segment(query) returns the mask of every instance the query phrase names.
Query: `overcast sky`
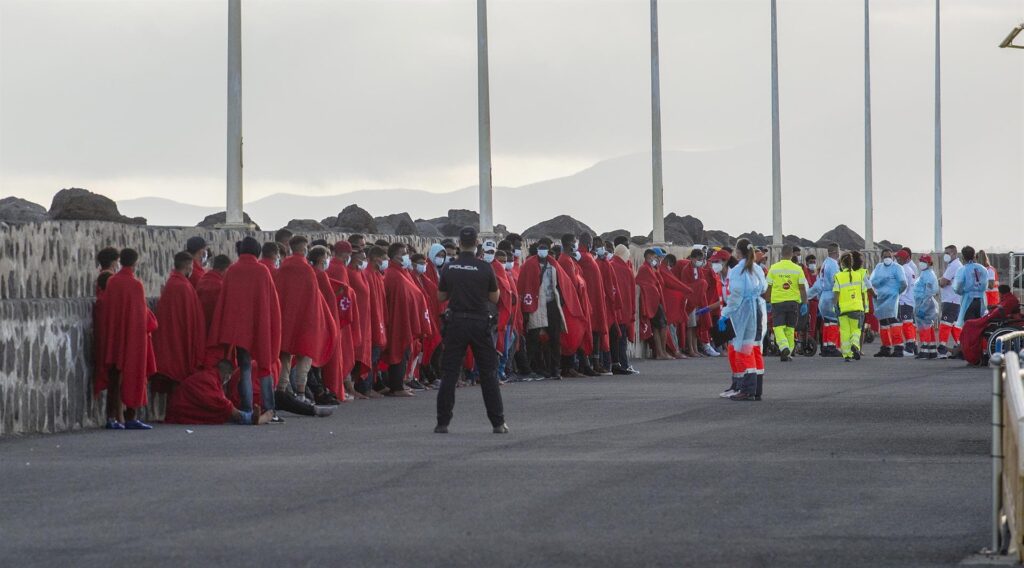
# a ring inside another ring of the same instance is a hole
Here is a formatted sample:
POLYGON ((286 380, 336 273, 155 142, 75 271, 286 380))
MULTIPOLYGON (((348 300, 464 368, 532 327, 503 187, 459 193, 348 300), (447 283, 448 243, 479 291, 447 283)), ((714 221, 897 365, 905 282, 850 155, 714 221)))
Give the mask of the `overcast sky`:
MULTIPOLYGON (((59 187, 82 186, 118 199, 155 195, 207 206, 223 203, 227 1, 223 0, 0 0, 0 195, 18 195, 46 205, 59 187)), ((243 0, 245 177, 247 200, 278 192, 331 194, 363 189, 399 187, 444 192, 476 184, 476 85, 475 2, 471 0, 243 0)), ((489 3, 494 184, 515 186, 574 173, 604 159, 650 151, 649 13, 647 0, 493 0, 489 3)), ((750 170, 752 182, 728 195, 689 195, 685 172, 666 172, 666 201, 689 204, 666 209, 700 216, 707 225, 737 233, 750 229, 770 232, 769 0, 661 0, 663 131, 665 149, 731 151, 737 155, 735 168, 750 170), (763 222, 753 227, 730 224, 729 207, 763 207, 763 222)), ((1024 51, 995 49, 1008 30, 1024 19, 1024 0, 943 0, 943 115, 946 240, 1024 249, 1020 219, 1024 206, 1024 51), (1016 221, 980 221, 993 208, 1016 213, 1016 221)), ((784 231, 814 238, 839 222, 863 230, 863 3, 859 0, 779 0, 784 231)), ((933 0, 873 0, 872 5, 874 148, 877 236, 930 246, 932 230, 933 0)), ((648 175, 628 189, 627 198, 650 198, 648 175)), ((649 218, 623 221, 622 225, 648 231, 649 218)), ((581 197, 579 217, 593 205, 581 197)))

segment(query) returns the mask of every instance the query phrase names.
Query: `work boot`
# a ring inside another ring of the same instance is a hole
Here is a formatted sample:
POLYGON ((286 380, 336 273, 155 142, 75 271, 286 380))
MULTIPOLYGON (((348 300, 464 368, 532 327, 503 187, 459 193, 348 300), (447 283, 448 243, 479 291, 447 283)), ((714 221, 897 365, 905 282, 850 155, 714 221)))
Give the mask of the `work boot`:
POLYGON ((878 352, 873 356, 877 358, 882 357, 892 357, 892 352, 890 346, 882 346, 878 352))
POLYGON ((780 361, 784 362, 792 360, 791 356, 791 350, 787 347, 783 348, 780 354, 780 361))
POLYGON ((897 345, 893 347, 891 357, 897 358, 902 358, 904 355, 904 349, 902 345, 897 345))
POLYGON ((764 378, 763 374, 758 374, 756 380, 756 384, 754 398, 755 401, 761 401, 763 392, 763 382, 764 378))
POLYGON ((861 352, 859 347, 857 346, 852 346, 851 351, 852 349, 852 355, 853 359, 857 360, 861 360, 861 352))

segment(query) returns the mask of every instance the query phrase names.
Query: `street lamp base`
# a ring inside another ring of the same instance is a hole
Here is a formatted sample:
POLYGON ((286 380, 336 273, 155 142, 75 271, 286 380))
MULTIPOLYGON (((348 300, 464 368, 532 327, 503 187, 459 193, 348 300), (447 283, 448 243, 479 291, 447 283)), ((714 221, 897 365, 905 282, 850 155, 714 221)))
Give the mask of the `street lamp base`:
POLYGON ((221 230, 228 230, 251 231, 255 230, 255 225, 250 223, 246 223, 224 223, 216 224, 214 228, 221 230))

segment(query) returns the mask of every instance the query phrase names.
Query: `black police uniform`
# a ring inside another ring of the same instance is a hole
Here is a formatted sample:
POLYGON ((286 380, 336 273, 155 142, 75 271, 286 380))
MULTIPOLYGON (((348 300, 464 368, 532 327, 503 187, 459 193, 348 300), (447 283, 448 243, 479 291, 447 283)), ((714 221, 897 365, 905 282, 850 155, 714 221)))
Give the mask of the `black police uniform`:
POLYGON ((471 348, 480 376, 480 385, 489 419, 494 428, 504 424, 503 405, 497 375, 497 354, 492 333, 489 294, 498 290, 496 277, 490 264, 475 257, 473 252, 467 251, 462 253, 447 266, 440 279, 438 290, 449 294, 448 314, 444 331, 441 365, 441 384, 437 401, 437 422, 439 426, 447 426, 452 420, 456 386, 467 349, 471 348))

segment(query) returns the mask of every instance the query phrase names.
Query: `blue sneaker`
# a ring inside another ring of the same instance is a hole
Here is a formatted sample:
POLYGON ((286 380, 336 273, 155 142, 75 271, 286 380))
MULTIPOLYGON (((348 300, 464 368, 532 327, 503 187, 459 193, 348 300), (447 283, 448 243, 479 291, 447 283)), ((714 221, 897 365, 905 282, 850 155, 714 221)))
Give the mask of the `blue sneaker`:
POLYGON ((130 420, 125 422, 123 428, 127 430, 149 430, 153 427, 137 419, 134 420, 130 420))
POLYGON ((125 425, 116 420, 112 418, 108 418, 104 428, 111 430, 125 430, 125 425))

